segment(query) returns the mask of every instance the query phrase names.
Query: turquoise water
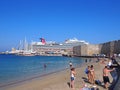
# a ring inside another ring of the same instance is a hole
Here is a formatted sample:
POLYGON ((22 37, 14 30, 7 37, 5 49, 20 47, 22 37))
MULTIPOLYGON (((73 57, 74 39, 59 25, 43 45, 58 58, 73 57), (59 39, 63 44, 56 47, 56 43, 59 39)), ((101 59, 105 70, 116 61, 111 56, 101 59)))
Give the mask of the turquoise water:
POLYGON ((22 80, 26 80, 37 77, 41 77, 47 74, 58 71, 68 68, 69 68, 69 61, 73 61, 72 62, 75 67, 81 66, 80 65, 85 61, 80 58, 76 57, 70 57, 54 56, 28 56, 30 57, 24 56, 8 55, 0 55, 0 86, 5 85, 9 84, 7 83, 17 82, 22 80), (46 68, 45 69, 44 64, 46 64, 46 68))

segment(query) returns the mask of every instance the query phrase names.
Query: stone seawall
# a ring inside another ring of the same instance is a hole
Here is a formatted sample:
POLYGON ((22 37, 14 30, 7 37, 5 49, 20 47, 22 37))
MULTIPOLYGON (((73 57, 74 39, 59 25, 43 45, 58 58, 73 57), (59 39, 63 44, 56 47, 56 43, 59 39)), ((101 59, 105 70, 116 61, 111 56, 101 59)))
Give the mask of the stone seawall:
POLYGON ((107 42, 105 43, 99 44, 99 47, 100 53, 103 53, 108 56, 112 56, 114 54, 120 54, 120 40, 116 40, 116 41, 107 42))
POLYGON ((117 41, 112 41, 100 44, 94 45, 89 44, 91 45, 85 45, 77 46, 73 47, 73 54, 77 56, 90 56, 100 54, 104 54, 109 57, 115 54, 120 54, 120 40, 115 40, 117 41))

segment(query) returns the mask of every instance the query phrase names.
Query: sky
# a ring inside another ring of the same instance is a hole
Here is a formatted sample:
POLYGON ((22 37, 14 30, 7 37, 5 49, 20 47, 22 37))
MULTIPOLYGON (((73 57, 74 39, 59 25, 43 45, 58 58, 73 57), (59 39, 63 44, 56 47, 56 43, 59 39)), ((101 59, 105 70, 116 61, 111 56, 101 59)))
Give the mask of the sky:
POLYGON ((92 44, 97 44, 120 39, 120 0, 0 0, 0 51, 4 51, 9 50, 13 47, 17 47, 18 43, 19 44, 20 40, 24 40, 26 36, 26 38, 29 43, 32 41, 39 41, 39 38, 43 37, 46 41, 50 41, 63 42, 67 39, 76 38, 80 40, 84 40, 92 44))

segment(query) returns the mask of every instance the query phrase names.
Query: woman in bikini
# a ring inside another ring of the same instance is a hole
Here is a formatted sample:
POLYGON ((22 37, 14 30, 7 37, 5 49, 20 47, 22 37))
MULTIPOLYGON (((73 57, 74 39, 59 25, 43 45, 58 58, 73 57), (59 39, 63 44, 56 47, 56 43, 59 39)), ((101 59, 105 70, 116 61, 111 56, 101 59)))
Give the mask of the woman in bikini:
POLYGON ((93 65, 91 65, 90 74, 90 82, 91 84, 95 84, 95 74, 94 70, 93 65))

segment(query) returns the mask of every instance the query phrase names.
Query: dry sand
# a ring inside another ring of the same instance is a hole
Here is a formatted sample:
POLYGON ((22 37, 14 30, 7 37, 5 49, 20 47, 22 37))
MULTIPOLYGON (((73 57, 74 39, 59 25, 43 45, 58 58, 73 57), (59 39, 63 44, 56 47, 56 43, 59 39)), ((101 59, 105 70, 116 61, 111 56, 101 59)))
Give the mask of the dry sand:
MULTIPOLYGON (((8 86, 4 88, 0 88, 0 90, 71 90, 73 89, 69 88, 70 78, 70 71, 71 70, 67 69, 56 73, 50 74, 43 77, 33 79, 25 81, 25 82, 15 84, 8 86)), ((91 63, 86 63, 81 66, 82 67, 76 68, 77 76, 76 74, 75 85, 75 90, 80 90, 80 88, 81 88, 85 85, 83 84, 91 85, 83 80, 86 78, 87 77, 85 73, 84 72, 85 68, 89 65, 94 65, 95 73, 96 77, 94 78, 97 80, 103 81, 102 76, 102 69, 104 68, 105 64, 101 64, 99 61, 99 63, 93 62, 89 62, 91 63)), ((99 86, 95 85, 100 89, 98 90, 103 90, 105 89, 101 86, 99 86)), ((110 80, 112 83, 112 79, 110 75, 110 80)), ((105 90, 107 90, 106 88, 105 90)))

